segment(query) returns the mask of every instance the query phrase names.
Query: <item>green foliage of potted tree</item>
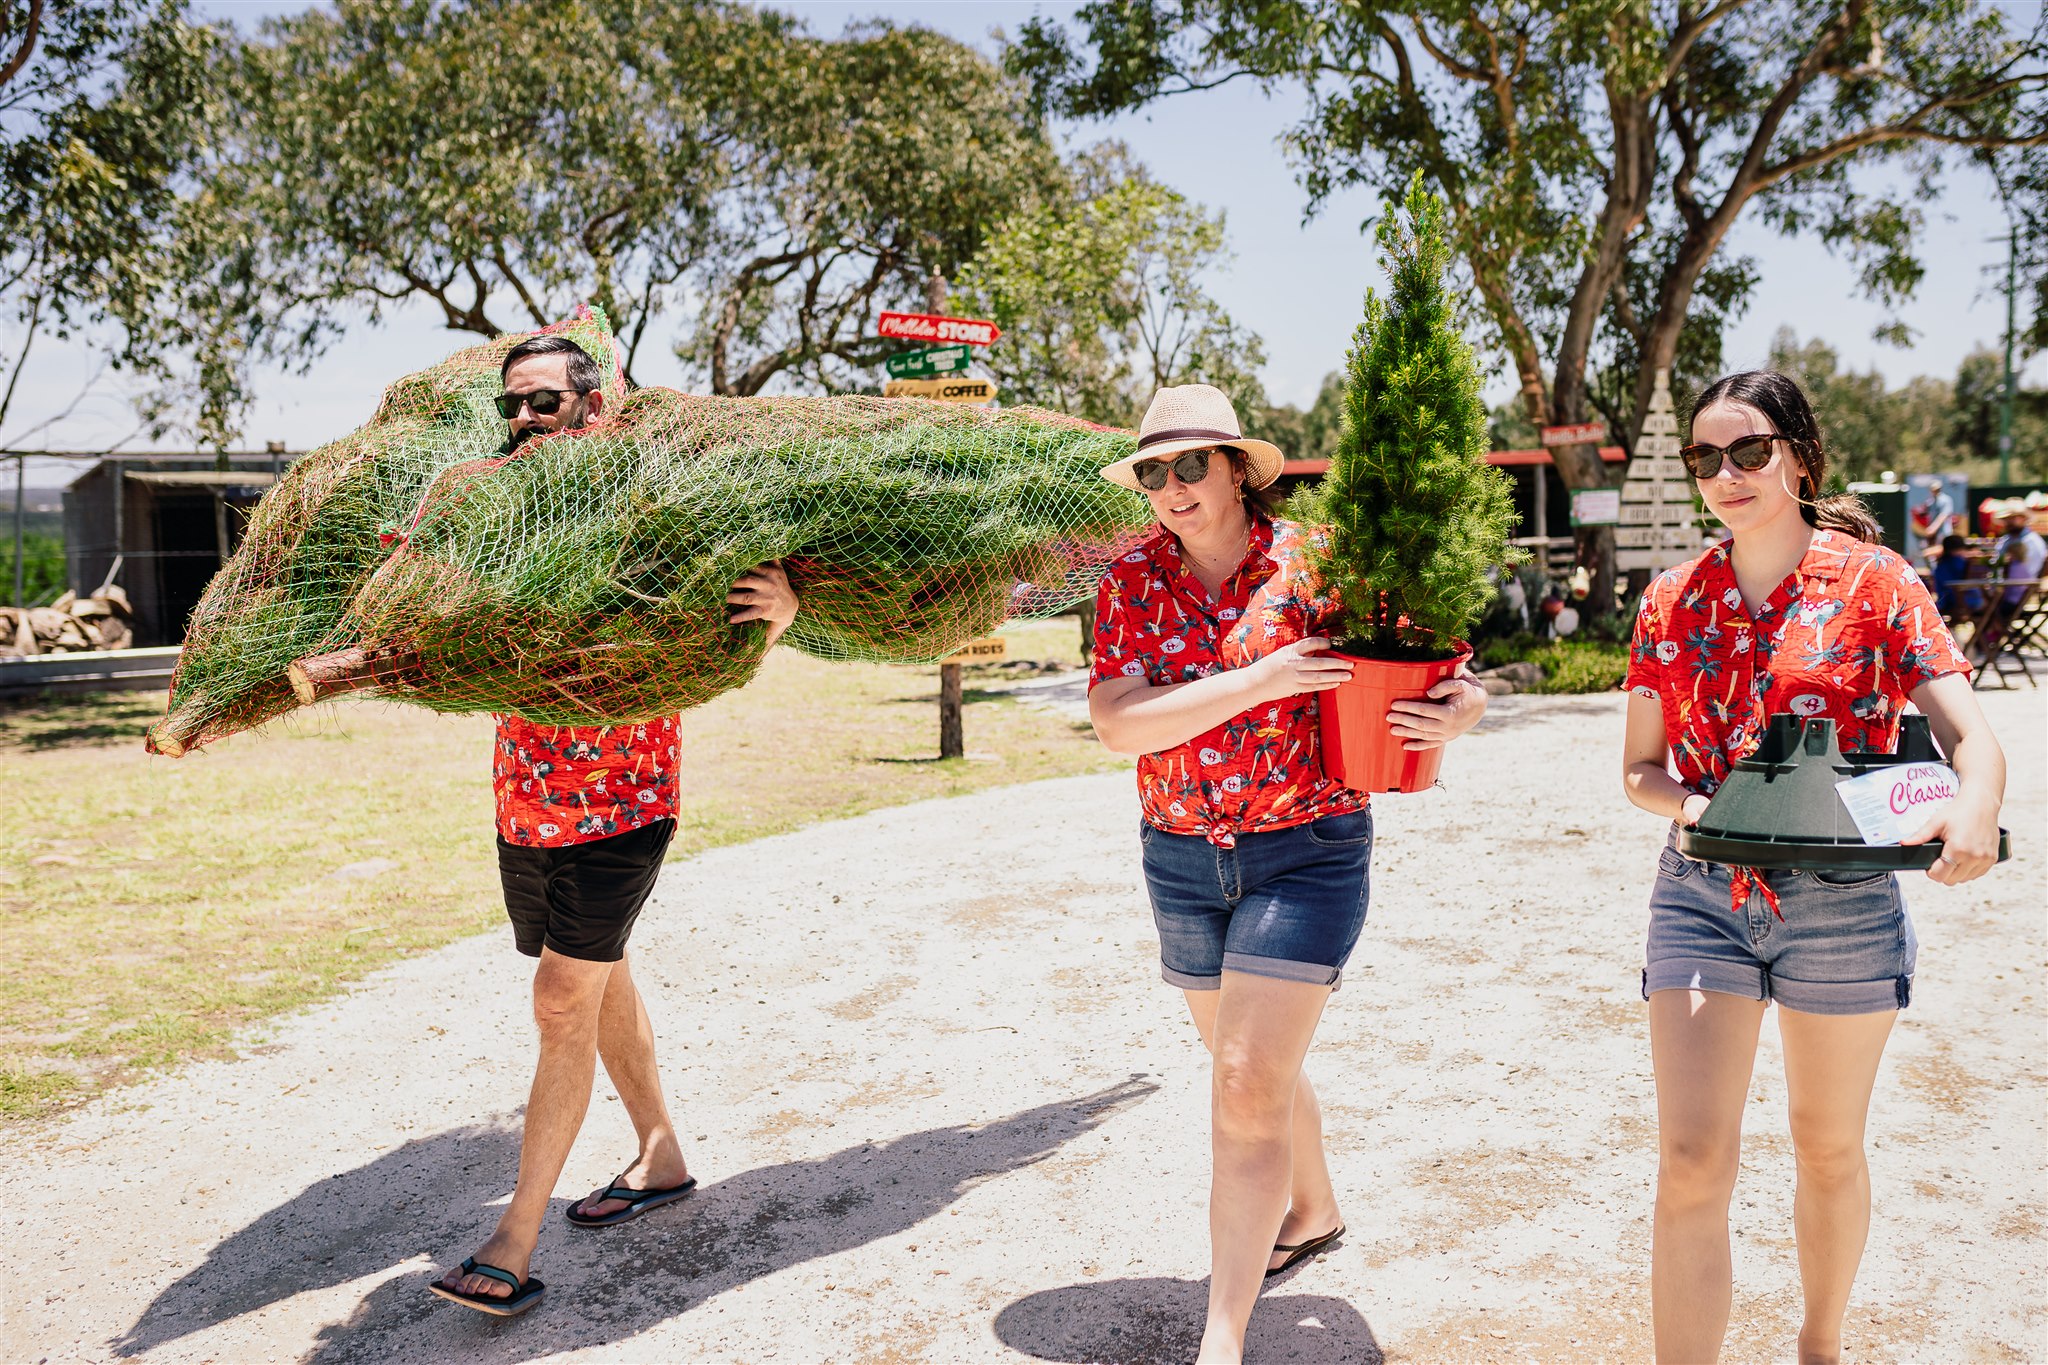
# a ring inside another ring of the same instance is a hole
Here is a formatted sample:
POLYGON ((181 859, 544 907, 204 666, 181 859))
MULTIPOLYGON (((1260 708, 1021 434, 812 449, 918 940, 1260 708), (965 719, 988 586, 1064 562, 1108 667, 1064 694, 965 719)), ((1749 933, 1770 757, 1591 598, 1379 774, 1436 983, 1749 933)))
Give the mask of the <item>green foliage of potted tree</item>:
POLYGON ((1387 302, 1370 291, 1348 360, 1342 436, 1323 482, 1296 495, 1289 515, 1328 531, 1309 550, 1312 569, 1340 605, 1340 616, 1326 627, 1340 653, 1356 662, 1351 682, 1319 698, 1325 767, 1332 777, 1361 791, 1416 791, 1434 784, 1443 751, 1408 752, 1385 724, 1389 702, 1424 696, 1434 683, 1453 674, 1472 656, 1463 638, 1494 593, 1487 573, 1508 558, 1507 534, 1515 519, 1509 478, 1487 464, 1488 418, 1474 355, 1459 330, 1444 278, 1452 253, 1445 231, 1443 203, 1414 178, 1398 211, 1387 214, 1375 234, 1393 289, 1387 302))

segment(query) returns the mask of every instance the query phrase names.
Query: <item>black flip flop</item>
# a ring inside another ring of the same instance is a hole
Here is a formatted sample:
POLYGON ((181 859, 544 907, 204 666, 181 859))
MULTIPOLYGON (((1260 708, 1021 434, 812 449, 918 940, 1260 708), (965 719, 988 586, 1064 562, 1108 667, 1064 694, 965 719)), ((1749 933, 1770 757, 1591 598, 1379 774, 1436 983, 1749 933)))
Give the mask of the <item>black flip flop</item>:
POLYGON ((698 1181, 692 1176, 679 1185, 659 1190, 635 1190, 616 1181, 565 1209, 565 1217, 576 1226, 593 1228, 610 1226, 630 1221, 642 1214, 682 1198, 696 1187, 698 1181), (626 1207, 601 1216, 593 1216, 577 1212, 580 1206, 602 1202, 611 1199, 628 1200, 626 1207))
POLYGON ((1285 1257, 1280 1265, 1269 1268, 1265 1273, 1266 1278, 1277 1276, 1299 1262, 1327 1248, 1339 1240, 1347 1229, 1340 1223, 1334 1230, 1322 1236, 1299 1244, 1287 1245, 1277 1245, 1272 1249, 1276 1253, 1283 1253, 1285 1257))
POLYGON ((429 1284, 430 1291, 441 1297, 495 1316, 510 1317, 524 1313, 536 1305, 544 1294, 545 1286, 539 1279, 530 1277, 523 1282, 510 1272, 498 1267, 481 1263, 471 1257, 464 1260, 462 1270, 467 1274, 476 1274, 501 1281, 514 1290, 509 1296, 464 1293, 447 1287, 437 1280, 429 1284))

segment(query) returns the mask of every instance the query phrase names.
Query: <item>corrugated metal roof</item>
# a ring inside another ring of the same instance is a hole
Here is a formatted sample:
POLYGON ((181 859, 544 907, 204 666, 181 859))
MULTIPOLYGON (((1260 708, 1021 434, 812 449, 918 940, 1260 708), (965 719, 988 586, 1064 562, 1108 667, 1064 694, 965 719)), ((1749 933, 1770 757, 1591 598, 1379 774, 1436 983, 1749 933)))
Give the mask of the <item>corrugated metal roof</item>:
MULTIPOLYGON (((1555 464, 1551 451, 1544 449, 1527 450, 1499 450, 1490 452, 1485 458, 1489 465, 1510 467, 1555 464)), ((1282 473, 1289 475, 1316 475, 1327 472, 1330 461, 1326 459, 1289 459, 1283 462, 1282 473)), ((1604 462, 1611 464, 1623 462, 1628 457, 1625 449, 1618 446, 1601 446, 1599 452, 1604 462)))
POLYGON ((267 471, 241 470, 207 471, 124 471, 125 478, 131 481, 153 486, 172 487, 267 487, 274 483, 274 476, 267 471))

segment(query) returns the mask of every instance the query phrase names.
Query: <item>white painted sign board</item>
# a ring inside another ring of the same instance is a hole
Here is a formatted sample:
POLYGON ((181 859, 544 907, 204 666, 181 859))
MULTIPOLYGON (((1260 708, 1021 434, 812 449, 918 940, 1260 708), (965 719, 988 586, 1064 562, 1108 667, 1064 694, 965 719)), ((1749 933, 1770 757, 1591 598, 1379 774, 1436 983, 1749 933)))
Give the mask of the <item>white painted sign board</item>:
POLYGON ((1648 569, 1662 571, 1697 555, 1702 541, 1694 509, 1693 487, 1678 456, 1681 445, 1666 370, 1659 370, 1643 429, 1620 494, 1619 523, 1616 530, 1616 566, 1618 570, 1648 569))

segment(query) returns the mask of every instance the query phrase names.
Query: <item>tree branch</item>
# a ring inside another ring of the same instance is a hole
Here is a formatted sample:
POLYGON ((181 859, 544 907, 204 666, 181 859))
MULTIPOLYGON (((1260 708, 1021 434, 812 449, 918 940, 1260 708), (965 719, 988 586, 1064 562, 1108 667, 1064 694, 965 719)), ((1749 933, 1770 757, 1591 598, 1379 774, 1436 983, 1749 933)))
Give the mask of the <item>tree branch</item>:
POLYGON ((1998 81, 1965 95, 1929 99, 1904 120, 1861 130, 1759 170, 1754 187, 1757 191, 1862 148, 1892 141, 1924 141, 1978 148, 2019 148, 2048 146, 2048 130, 2028 136, 1950 133, 1912 125, 1944 109, 1966 108, 2012 90, 2048 86, 2048 77, 2035 72, 1998 81))
POLYGON ((1618 278, 1612 286, 1610 293, 1614 307, 1616 321, 1636 341, 1639 352, 1647 334, 1646 329, 1634 310, 1626 279, 1618 278))
POLYGON ((4 424, 21 375, 36 335, 36 327, 45 296, 42 291, 38 291, 33 300, 24 335, 21 352, 17 359, 4 394, 0 396, 0 424, 4 424))
POLYGON ((1682 21, 1672 37, 1660 86, 1668 87, 1678 76, 1686 59, 1698 39, 1730 14, 1751 4, 1755 0, 1721 0, 1705 13, 1690 21, 1682 21))
POLYGON ((506 256, 501 242, 494 242, 492 247, 494 264, 500 274, 513 288, 534 321, 536 327, 545 327, 551 320, 533 298, 524 283, 514 271, 506 256))
MULTIPOLYGON (((1410 20, 1417 37, 1426 52, 1438 62, 1447 72, 1460 79, 1476 83, 1489 84, 1490 78, 1487 72, 1479 68, 1465 63, 1438 46, 1428 35, 1422 15, 1416 15, 1410 20)), ((1467 25, 1479 27, 1476 16, 1468 14, 1467 25)))
POLYGON ((730 387, 726 381, 727 360, 733 336, 737 329, 742 303, 754 286, 755 279, 771 269, 800 262, 812 252, 805 246, 774 255, 757 257, 748 263, 734 276, 713 326, 710 347, 710 386, 713 393, 728 396, 743 392, 730 387))
POLYGON ((1836 21, 1823 29, 1812 47, 1800 59, 1766 107, 1705 231, 1710 232, 1716 245, 1729 229, 1736 214, 1755 192, 1755 181, 1762 168, 1770 145, 1787 115, 1831 54, 1849 34, 1863 9, 1863 0, 1847 0, 1836 21))
POLYGON ((30 0, 27 19, 24 25, 20 45, 4 66, 0 68, 0 88, 4 88, 25 66, 36 44, 46 0, 30 0))
POLYGON ((473 258, 465 258, 462 264, 472 283, 475 291, 472 305, 465 317, 470 330, 479 331, 487 337, 495 337, 502 332, 485 318, 483 310, 488 288, 473 258))

